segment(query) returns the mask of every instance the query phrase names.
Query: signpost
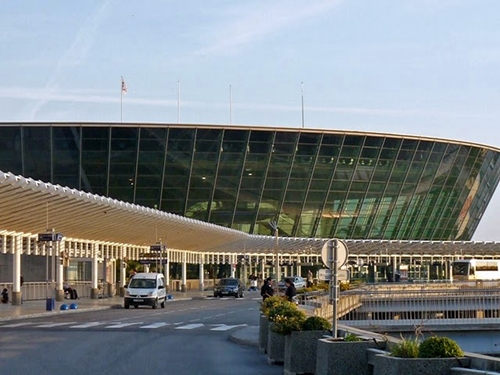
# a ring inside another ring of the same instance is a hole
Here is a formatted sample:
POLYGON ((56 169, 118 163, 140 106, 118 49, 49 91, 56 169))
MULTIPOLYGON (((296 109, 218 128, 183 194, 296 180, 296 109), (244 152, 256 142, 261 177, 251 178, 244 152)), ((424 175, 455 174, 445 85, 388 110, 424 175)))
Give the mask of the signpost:
POLYGON ((339 295, 339 287, 338 283, 339 279, 339 268, 343 266, 347 262, 348 254, 347 245, 343 241, 336 239, 331 239, 325 243, 322 249, 322 259, 325 264, 331 271, 330 292, 331 300, 333 307, 333 317, 332 334, 333 338, 337 338, 337 319, 339 295))
POLYGON ((51 232, 43 233, 38 234, 38 242, 42 244, 45 248, 46 258, 46 311, 53 311, 55 308, 55 298, 52 296, 55 292, 54 282, 55 268, 55 254, 59 253, 54 248, 58 242, 62 241, 63 235, 52 230, 51 232), (51 276, 50 289, 49 288, 49 247, 50 249, 50 254, 52 257, 52 265, 51 276), (49 290, 52 289, 51 295, 49 299, 49 290))

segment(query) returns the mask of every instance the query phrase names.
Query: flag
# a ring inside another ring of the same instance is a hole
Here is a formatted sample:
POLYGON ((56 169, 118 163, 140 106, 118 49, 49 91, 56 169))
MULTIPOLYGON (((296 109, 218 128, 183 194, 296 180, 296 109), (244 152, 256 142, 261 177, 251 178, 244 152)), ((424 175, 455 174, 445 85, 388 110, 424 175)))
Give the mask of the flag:
POLYGON ((127 92, 127 87, 125 82, 122 76, 121 79, 121 90, 122 94, 126 94, 127 92))

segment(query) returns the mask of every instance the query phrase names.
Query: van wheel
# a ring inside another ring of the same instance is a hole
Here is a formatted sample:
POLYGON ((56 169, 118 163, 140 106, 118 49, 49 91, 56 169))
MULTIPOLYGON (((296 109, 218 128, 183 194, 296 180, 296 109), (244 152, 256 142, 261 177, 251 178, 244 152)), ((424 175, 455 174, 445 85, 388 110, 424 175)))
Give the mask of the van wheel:
POLYGON ((134 308, 136 308, 137 310, 138 306, 137 303, 136 305, 135 303, 134 308))
POLYGON ((158 307, 158 300, 156 299, 153 303, 152 308, 155 309, 158 307))
POLYGON ((127 309, 129 309, 130 305, 129 307, 129 304, 124 304, 124 308, 127 309))
POLYGON ((161 308, 165 308, 165 301, 164 299, 162 303, 161 301, 161 306, 160 304, 161 308))

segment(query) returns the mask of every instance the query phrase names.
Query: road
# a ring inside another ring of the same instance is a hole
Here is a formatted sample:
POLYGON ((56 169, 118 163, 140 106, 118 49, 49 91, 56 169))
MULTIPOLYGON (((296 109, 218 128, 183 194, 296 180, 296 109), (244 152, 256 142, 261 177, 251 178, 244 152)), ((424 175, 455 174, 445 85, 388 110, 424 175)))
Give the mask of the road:
POLYGON ((111 374, 155 373, 180 375, 203 374, 238 374, 267 375, 282 374, 282 367, 267 364, 265 355, 259 353, 256 347, 240 345, 229 341, 231 333, 248 325, 258 326, 259 322, 259 306, 254 296, 248 294, 244 299, 226 298, 222 299, 206 298, 183 301, 168 302, 166 308, 154 310, 148 307, 141 307, 137 309, 114 309, 80 313, 63 313, 49 317, 0 322, 0 374, 16 374, 56 375, 61 374, 111 374))

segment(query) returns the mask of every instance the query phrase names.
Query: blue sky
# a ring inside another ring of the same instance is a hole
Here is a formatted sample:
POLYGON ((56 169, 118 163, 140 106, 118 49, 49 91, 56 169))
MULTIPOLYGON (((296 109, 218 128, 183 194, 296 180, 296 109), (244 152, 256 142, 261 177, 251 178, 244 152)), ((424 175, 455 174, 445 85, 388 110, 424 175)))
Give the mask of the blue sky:
MULTIPOLYGON (((180 122, 188 123, 238 124, 301 127, 301 98, 303 92, 306 127, 386 132, 429 136, 476 142, 500 147, 500 19, 500 0, 272 0, 238 1, 232 0, 188 1, 146 0, 142 2, 119 0, 54 1, 3 0, 0 4, 0 121, 120 121, 121 114, 125 122, 178 122, 178 85, 180 81, 180 122), (120 111, 120 76, 125 78, 128 91, 120 111)), ((500 240, 496 224, 500 211, 500 192, 496 192, 475 236, 474 240, 500 240)))

